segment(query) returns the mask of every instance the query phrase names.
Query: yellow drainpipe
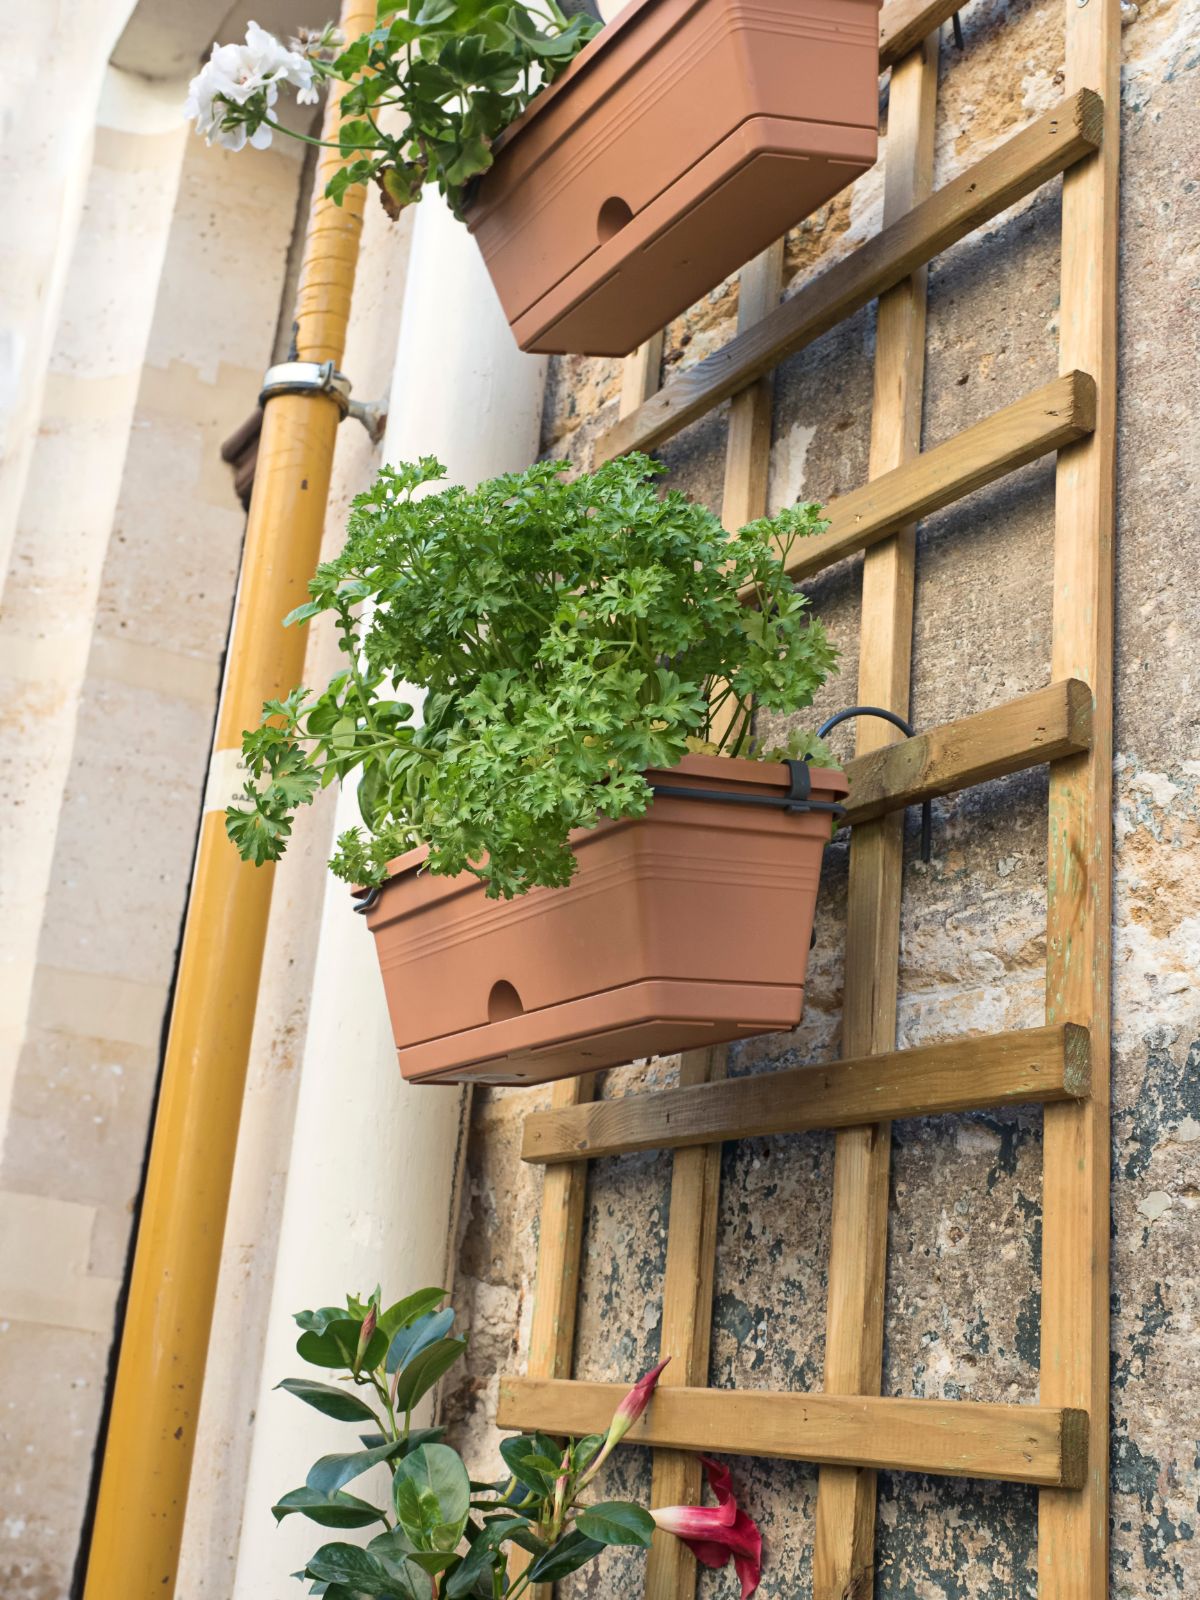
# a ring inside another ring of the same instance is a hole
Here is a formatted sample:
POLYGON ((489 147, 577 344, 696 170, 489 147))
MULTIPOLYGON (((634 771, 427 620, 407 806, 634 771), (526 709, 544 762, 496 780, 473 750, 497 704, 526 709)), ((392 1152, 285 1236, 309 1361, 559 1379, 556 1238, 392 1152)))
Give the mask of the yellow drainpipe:
MULTIPOLYGON (((172 1600, 175 1581, 272 886, 272 869, 242 863, 225 836, 222 813, 206 803, 187 917, 88 1562, 85 1600, 172 1600)), ((224 801, 243 730, 258 723, 262 701, 290 689, 302 676, 306 631, 281 627, 281 618, 305 596, 305 585, 318 562, 340 407, 329 393, 282 394, 266 401, 231 642, 218 720, 209 799, 224 801)), ((339 209, 323 198, 325 183, 340 162, 335 150, 322 151, 297 295, 297 359, 341 366, 362 223, 363 189, 354 188, 339 209)), ((344 0, 340 25, 349 39, 375 26, 376 0, 344 0)), ((335 137, 337 96, 331 94, 323 137, 335 137)))

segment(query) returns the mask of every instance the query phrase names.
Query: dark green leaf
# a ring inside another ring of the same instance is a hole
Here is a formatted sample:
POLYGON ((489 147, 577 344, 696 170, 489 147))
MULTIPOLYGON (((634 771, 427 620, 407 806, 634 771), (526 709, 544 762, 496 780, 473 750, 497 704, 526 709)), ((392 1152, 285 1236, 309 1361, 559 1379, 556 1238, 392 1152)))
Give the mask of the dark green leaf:
POLYGON ((383 1511, 353 1496, 343 1493, 326 1494, 306 1486, 292 1491, 282 1496, 271 1509, 278 1523, 290 1514, 301 1513, 324 1527, 349 1529, 368 1526, 375 1521, 387 1522, 383 1511))
POLYGON ((573 1530, 535 1561, 530 1571, 531 1580, 539 1582, 554 1582, 572 1573, 592 1559, 605 1547, 601 1542, 589 1538, 577 1530, 573 1530))
MULTIPOLYGON (((296 1346, 298 1354, 311 1364, 329 1368, 350 1368, 355 1356, 362 1320, 343 1315, 340 1319, 327 1323, 322 1333, 307 1331, 301 1334, 296 1346)), ((382 1362, 387 1350, 387 1337, 377 1328, 362 1364, 364 1369, 373 1370, 382 1362)))
POLYGON ((463 1338, 437 1340, 413 1358, 400 1375, 394 1403, 399 1411, 409 1412, 466 1350, 467 1341, 463 1338))
POLYGON ((296 1396, 322 1413, 341 1421, 376 1420, 372 1408, 350 1391, 311 1380, 294 1378, 284 1380, 276 1386, 296 1396))
POLYGON ((576 1520, 578 1529, 590 1539, 605 1545, 634 1545, 649 1547, 655 1528, 652 1516, 640 1506, 630 1503, 615 1501, 592 1506, 580 1513, 576 1520))
POLYGON ((393 1600, 430 1600, 430 1578, 420 1569, 357 1546, 333 1543, 321 1547, 309 1561, 306 1570, 308 1576, 345 1586, 358 1594, 389 1597, 393 1600))
POLYGON ((543 1495, 552 1492, 557 1470, 550 1474, 532 1464, 536 1458, 542 1460, 536 1439, 524 1435, 502 1439, 499 1452, 515 1478, 529 1489, 543 1495))
POLYGON ((306 1481, 309 1488, 326 1495, 334 1493, 344 1485, 372 1467, 396 1456, 404 1447, 402 1441, 387 1441, 380 1446, 357 1452, 331 1454, 319 1459, 308 1472, 306 1481))
POLYGON ((428 1288, 414 1293, 396 1302, 381 1313, 378 1322, 379 1330, 390 1340, 400 1329, 409 1325, 436 1307, 447 1296, 444 1289, 428 1288))
POLYGON ((469 1514, 470 1488, 467 1471, 457 1452, 444 1444, 422 1445, 398 1462, 395 1469, 393 1493, 397 1518, 405 1534, 417 1550, 448 1552, 455 1549, 464 1534, 469 1514))
POLYGON ((401 1328, 393 1338, 387 1352, 386 1369, 390 1374, 404 1366, 419 1353, 444 1336, 453 1325, 455 1313, 451 1307, 440 1311, 428 1314, 401 1328))

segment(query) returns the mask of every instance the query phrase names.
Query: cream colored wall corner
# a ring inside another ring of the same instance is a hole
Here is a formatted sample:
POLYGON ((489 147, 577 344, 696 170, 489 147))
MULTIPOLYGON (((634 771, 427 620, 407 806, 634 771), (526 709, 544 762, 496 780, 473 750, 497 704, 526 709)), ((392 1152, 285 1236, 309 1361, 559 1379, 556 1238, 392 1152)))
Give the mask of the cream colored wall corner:
POLYGON ((89 175, 98 104, 109 54, 133 5, 133 0, 92 0, 85 8, 40 4, 4 8, 4 68, 0 75, 0 212, 7 222, 0 234, 0 281, 3 285, 3 311, 0 320, 0 581, 7 570, 18 510, 37 433, 47 366, 89 175))
MULTIPOLYGON (((228 1600, 233 1586, 242 1509, 282 1211, 290 1161, 296 1102, 309 1017, 334 818, 335 792, 327 791, 298 815, 287 854, 276 869, 212 1334, 209 1349, 177 1586, 179 1600, 228 1600)), ((394 225, 374 202, 367 209, 343 366, 361 400, 386 400, 392 376, 411 245, 412 213, 394 225)), ((360 425, 348 420, 338 432, 322 555, 330 558, 342 545, 350 501, 372 478, 383 455, 360 425)), ((339 666, 335 630, 316 622, 308 646, 304 681, 324 682, 339 666)))
MULTIPOLYGON (((448 1282, 462 1094, 452 1089, 410 1088, 400 1078, 370 937, 340 884, 326 878, 321 891, 319 934, 291 1145, 261 1374, 250 1407, 239 1383, 226 1391, 242 1400, 218 1425, 207 1414, 201 1428, 211 1439, 228 1430, 252 1438, 233 1596, 241 1600, 276 1592, 313 1549, 315 1528, 294 1518, 275 1528, 269 1508, 280 1493, 299 1484, 315 1456, 346 1445, 346 1430, 273 1388, 297 1368, 291 1312, 381 1284, 393 1298, 421 1284, 448 1282)), ((440 205, 428 200, 417 211, 393 381, 385 453, 391 461, 436 452, 454 481, 469 482, 525 464, 536 455, 546 363, 518 353, 471 239, 440 205)), ((186 1600, 231 1594, 225 1578, 205 1578, 204 1562, 226 1571, 221 1536, 232 1543, 236 1531, 207 1519, 196 1488, 189 1511, 186 1600), (209 1523, 204 1550, 192 1539, 200 1517, 209 1523)), ((221 1311, 226 1356, 249 1366, 258 1347, 255 1337, 240 1337, 227 1295, 237 1296, 237 1263, 247 1235, 230 1226, 221 1311)), ((237 1227, 253 1229, 254 1214, 245 1201, 266 1178, 238 1171, 237 1227)), ((246 1106, 247 1138, 270 1112, 270 1091, 246 1106)), ((287 938, 275 924, 294 909, 282 898, 273 911, 272 943, 281 953, 287 938)), ((338 828, 356 820, 352 794, 338 799, 338 828)), ((267 1189, 284 1179, 281 1166, 265 1182, 267 1189)))
POLYGON ((4 862, 0 1010, 0 1427, 8 1524, 0 1560, 0 1593, 66 1594, 87 1496, 119 1285, 125 1260, 211 732, 217 683, 244 521, 217 446, 251 408, 271 350, 299 183, 295 149, 240 159, 189 140, 180 116, 183 83, 152 84, 112 69, 107 80, 19 511, 0 624, 0 734, 7 756, 0 778, 0 849, 4 862))

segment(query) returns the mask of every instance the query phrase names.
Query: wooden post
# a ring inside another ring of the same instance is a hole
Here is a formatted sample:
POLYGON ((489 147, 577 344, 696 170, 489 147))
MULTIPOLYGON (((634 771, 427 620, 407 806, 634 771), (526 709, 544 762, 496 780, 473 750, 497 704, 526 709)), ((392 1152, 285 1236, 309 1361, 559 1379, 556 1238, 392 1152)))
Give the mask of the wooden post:
MULTIPOLYGON (((840 1131, 836 1137, 824 1381, 826 1394, 878 1395, 881 1381, 890 1139, 889 1124, 840 1131)), ((904 815, 894 814, 856 827, 851 844, 842 1052, 850 1057, 892 1050, 895 1042, 904 815)), ((926 274, 923 268, 881 297, 878 308, 870 476, 876 478, 919 453, 925 357, 926 274)), ((911 526, 866 552, 863 572, 858 700, 908 715, 916 530, 911 526)), ((825 1467, 819 1477, 813 1574, 813 1600, 838 1600, 870 1594, 874 1557, 875 1472, 864 1468, 825 1467)), ((936 34, 892 70, 883 204, 885 227, 926 198, 932 186, 938 45, 936 34)), ((899 734, 879 719, 860 719, 857 729, 858 755, 895 741, 899 734)))
MULTIPOLYGON (((664 1278, 661 1354, 673 1358, 661 1381, 666 1386, 703 1386, 708 1380, 720 1170, 721 1144, 678 1150, 673 1159, 666 1270, 664 1278)), ((729 417, 722 519, 731 532, 767 512, 774 378, 766 375, 733 399, 729 417)), ((690 1600, 695 1592, 697 1563, 685 1545, 668 1535, 656 1534, 647 1565, 646 1600, 690 1600)), ((750 326, 774 309, 782 289, 784 243, 781 239, 743 268, 739 283, 738 331, 750 326)), ((686 1452, 663 1450, 654 1453, 652 1505, 699 1504, 703 1477, 697 1456, 686 1452)), ((684 1088, 724 1077, 726 1049, 722 1046, 684 1053, 679 1084, 684 1088)))
POLYGON ((1093 1096, 1079 1107, 1047 1107, 1044 1120, 1041 1400, 1086 1409, 1090 1419, 1089 1471, 1083 1491, 1044 1490, 1039 1499, 1039 1600, 1105 1600, 1108 1579, 1109 1187, 1112 678, 1120 99, 1120 21, 1118 0, 1066 0, 1066 70, 1068 85, 1096 90, 1104 101, 1102 150, 1063 179, 1059 370, 1084 364, 1097 380, 1097 425, 1092 435, 1060 452, 1057 467, 1052 671, 1086 681, 1094 695, 1091 751, 1057 763, 1050 769, 1046 1005, 1048 1020, 1077 1020, 1092 1031, 1093 1096))
MULTIPOLYGON (((547 1170, 544 1181, 534 1305, 527 1370, 530 1378, 570 1378, 572 1368, 588 1169, 586 1160, 547 1170)), ((624 360, 619 410, 622 417, 641 405, 659 388, 664 334, 659 332, 624 360)), ((557 1110, 589 1103, 595 1094, 596 1074, 555 1082, 551 1095, 551 1109, 557 1110)), ((529 1566, 529 1555, 514 1547, 508 1570, 514 1576, 529 1566)), ((553 1584, 535 1584, 530 1591, 531 1600, 553 1600, 553 1584)))

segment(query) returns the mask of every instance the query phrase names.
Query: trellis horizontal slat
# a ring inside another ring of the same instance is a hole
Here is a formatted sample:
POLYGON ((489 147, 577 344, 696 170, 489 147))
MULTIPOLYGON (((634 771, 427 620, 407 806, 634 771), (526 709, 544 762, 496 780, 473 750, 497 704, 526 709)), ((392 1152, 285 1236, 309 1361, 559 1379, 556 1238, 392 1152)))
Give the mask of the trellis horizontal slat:
POLYGON ((852 824, 1061 758, 1086 752, 1091 744, 1092 696, 1089 685, 1071 678, 1012 699, 975 715, 938 725, 911 738, 875 750, 847 762, 846 772, 850 785, 846 821, 852 824))
MULTIPOLYGON (((682 1387, 658 1390, 649 1409, 626 1437, 630 1444, 788 1459, 1075 1488, 1082 1483, 1087 1461, 1087 1417, 1083 1411, 1039 1406, 682 1387)), ((508 1377, 501 1380, 497 1416, 498 1427, 576 1436, 605 1432, 626 1385, 508 1377)))
POLYGON ((798 581, 893 534, 896 529, 942 509, 1015 470, 1092 432, 1096 407, 1095 385, 1089 375, 1074 371, 1054 379, 957 434, 886 473, 829 502, 825 509, 829 529, 796 545, 788 562, 788 573, 798 581))
POLYGON ((881 71, 896 64, 962 7, 962 0, 889 0, 881 8, 879 20, 880 62, 881 71))
POLYGON ((1091 91, 1083 89, 1037 119, 832 268, 806 284, 761 321, 700 362, 671 379, 654 396, 600 438, 595 452, 598 463, 634 449, 650 450, 729 398, 1031 191, 1099 149, 1103 116, 1101 100, 1091 91))
POLYGON ((554 1163, 755 1137, 1018 1104, 1043 1103, 1085 1097, 1091 1080, 1087 1030, 1071 1025, 1058 1025, 954 1040, 848 1060, 784 1070, 533 1113, 525 1119, 521 1159, 535 1163, 554 1163))

